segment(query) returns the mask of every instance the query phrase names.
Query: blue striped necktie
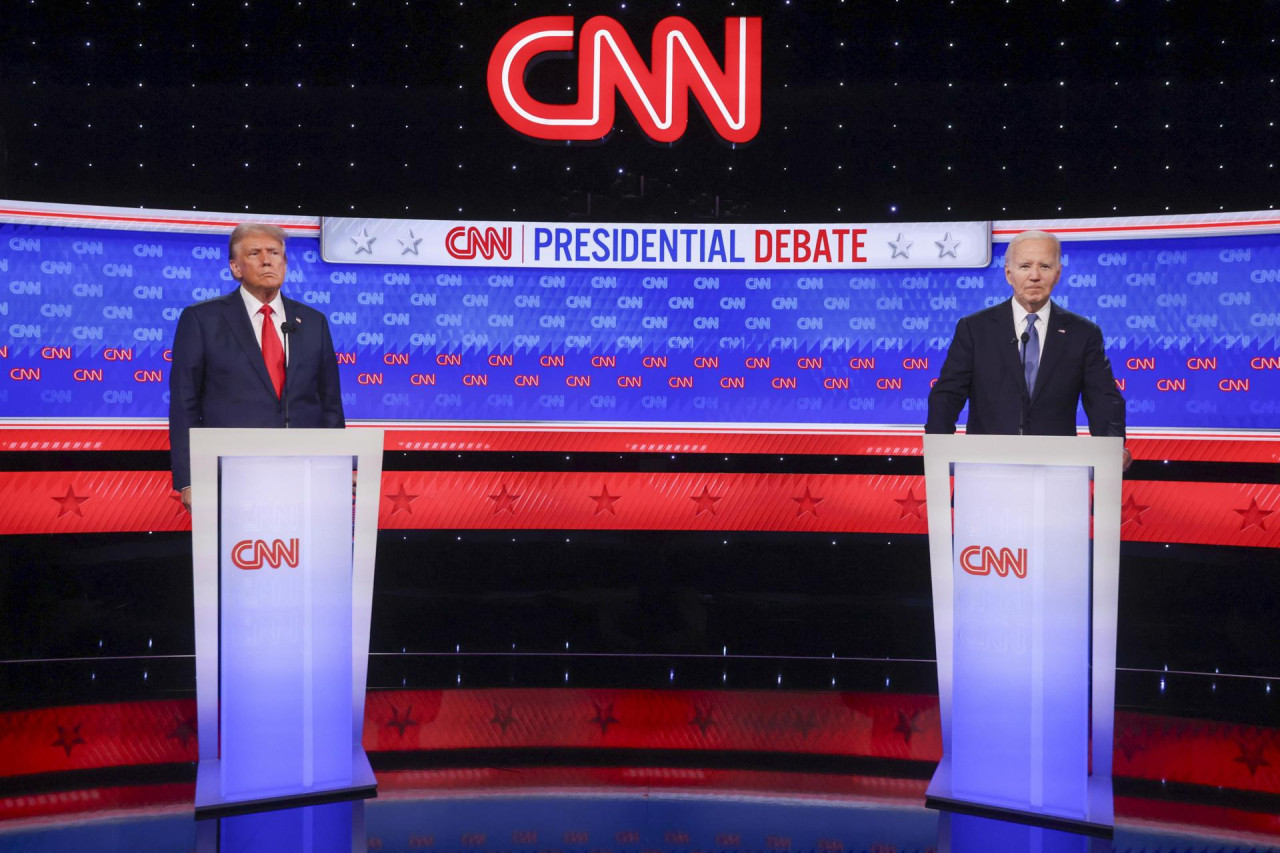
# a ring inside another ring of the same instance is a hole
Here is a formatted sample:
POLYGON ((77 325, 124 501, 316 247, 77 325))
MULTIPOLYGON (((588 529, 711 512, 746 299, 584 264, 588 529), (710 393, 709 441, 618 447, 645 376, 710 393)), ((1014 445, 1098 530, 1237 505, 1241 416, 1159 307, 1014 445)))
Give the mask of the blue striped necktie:
POLYGON ((1025 377, 1029 394, 1033 393, 1040 357, 1039 337, 1036 325, 1039 316, 1031 312, 1027 316, 1027 330, 1028 338, 1024 346, 1024 367, 1025 377))

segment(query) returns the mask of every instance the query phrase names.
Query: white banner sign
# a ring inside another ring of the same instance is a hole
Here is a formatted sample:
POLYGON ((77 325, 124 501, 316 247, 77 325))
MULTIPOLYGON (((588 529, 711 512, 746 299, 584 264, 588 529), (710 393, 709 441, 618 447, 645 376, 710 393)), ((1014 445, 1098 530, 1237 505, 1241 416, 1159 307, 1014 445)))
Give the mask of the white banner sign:
POLYGON ((572 269, 812 270, 982 268, 991 261, 991 222, 970 222, 840 224, 717 224, 539 223, 435 220, 404 220, 325 217, 322 222, 322 255, 326 262, 401 265, 505 267, 572 269))

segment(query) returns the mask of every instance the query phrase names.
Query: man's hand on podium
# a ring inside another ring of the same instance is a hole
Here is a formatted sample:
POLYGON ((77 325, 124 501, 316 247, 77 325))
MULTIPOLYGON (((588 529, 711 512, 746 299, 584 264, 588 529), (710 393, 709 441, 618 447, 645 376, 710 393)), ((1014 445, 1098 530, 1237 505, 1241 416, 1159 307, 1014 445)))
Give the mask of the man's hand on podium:
POLYGON ((1123 451, 1123 462, 1122 471, 1127 471, 1131 466, 1133 459, 1132 454, 1126 446, 1123 451))
POLYGON ((180 499, 185 509, 189 511, 191 510, 191 487, 189 486, 182 489, 180 493, 180 499))

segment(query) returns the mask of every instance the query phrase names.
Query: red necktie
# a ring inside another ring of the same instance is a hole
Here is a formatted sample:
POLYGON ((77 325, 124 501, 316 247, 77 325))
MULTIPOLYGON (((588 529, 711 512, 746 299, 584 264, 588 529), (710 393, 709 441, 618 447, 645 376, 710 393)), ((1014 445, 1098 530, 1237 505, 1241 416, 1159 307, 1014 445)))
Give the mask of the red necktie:
POLYGON ((270 306, 264 305, 259 311, 263 316, 261 343, 262 353, 267 370, 273 384, 277 397, 281 396, 285 379, 285 362, 283 349, 278 335, 275 330, 271 317, 273 312, 270 306))

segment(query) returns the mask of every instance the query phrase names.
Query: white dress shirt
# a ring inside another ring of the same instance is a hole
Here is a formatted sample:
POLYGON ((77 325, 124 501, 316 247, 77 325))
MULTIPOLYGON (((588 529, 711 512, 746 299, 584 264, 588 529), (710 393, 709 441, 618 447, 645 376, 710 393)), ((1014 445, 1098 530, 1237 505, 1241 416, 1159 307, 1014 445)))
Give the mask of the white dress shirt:
MULTIPOLYGON (((261 339, 264 316, 259 312, 264 304, 242 287, 239 290, 254 329, 254 337, 261 348, 261 339)), ((283 334, 280 329, 286 319, 283 301, 278 290, 272 301, 268 303, 272 311, 271 319, 278 339, 280 339, 283 349, 283 334)), ((288 352, 286 348, 285 352, 287 364, 288 352)))
MULTIPOLYGON (((1026 320, 1030 312, 1026 311, 1016 300, 1012 300, 1014 328, 1014 336, 1019 342, 1021 353, 1021 338, 1022 334, 1029 331, 1026 320)), ((1049 319, 1051 303, 1047 302, 1039 311, 1035 312, 1038 319, 1036 325, 1039 343, 1039 353, 1042 357, 1047 336, 1046 332, 1049 319)))

